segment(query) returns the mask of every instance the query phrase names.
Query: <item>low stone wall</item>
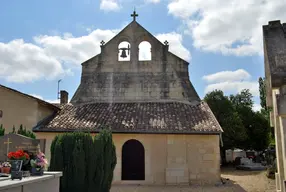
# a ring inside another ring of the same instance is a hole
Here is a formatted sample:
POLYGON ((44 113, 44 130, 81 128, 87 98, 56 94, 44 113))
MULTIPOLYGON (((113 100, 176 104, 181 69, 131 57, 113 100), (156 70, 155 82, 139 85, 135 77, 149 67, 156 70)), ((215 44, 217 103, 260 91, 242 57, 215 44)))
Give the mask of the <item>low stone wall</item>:
POLYGON ((45 192, 59 192, 60 184, 60 177, 62 176, 62 172, 45 172, 43 176, 33 176, 25 178, 21 180, 11 180, 11 178, 0 178, 0 192, 40 192, 38 191, 45 192))

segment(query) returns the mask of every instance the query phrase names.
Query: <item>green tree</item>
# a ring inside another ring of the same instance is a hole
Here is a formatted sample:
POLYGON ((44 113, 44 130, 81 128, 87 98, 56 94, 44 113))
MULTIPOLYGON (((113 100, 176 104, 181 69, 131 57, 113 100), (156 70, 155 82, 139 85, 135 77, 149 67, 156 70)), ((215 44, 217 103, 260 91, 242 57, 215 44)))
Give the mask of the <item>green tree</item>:
POLYGON ((110 131, 105 128, 95 137, 95 141, 96 157, 97 157, 96 162, 97 163, 95 179, 95 191, 108 192, 110 191, 111 185, 113 178, 113 172, 117 162, 115 146, 112 139, 112 135, 110 131))
POLYGON ((268 122, 270 128, 271 127, 270 130, 269 136, 271 144, 275 144, 275 140, 274 129, 273 127, 270 126, 270 116, 271 108, 267 106, 266 97, 267 93, 266 92, 266 79, 261 77, 260 77, 258 81, 259 83, 260 102, 261 108, 261 113, 265 118, 268 122))
POLYGON ((17 134, 24 135, 25 135, 24 128, 23 130, 23 125, 21 124, 17 132, 17 134))
POLYGON ((266 97, 266 85, 265 78, 260 77, 258 81, 259 82, 259 86, 260 100, 260 104, 263 109, 267 110, 266 97))
POLYGON ((260 77, 258 81, 259 83, 259 90, 260 98, 261 112, 269 122, 270 124, 270 109, 271 108, 267 107, 266 96, 266 83, 265 78, 260 77))
POLYGON ((270 130, 269 124, 266 118, 264 117, 263 116, 261 112, 254 112, 252 108, 253 108, 253 97, 249 90, 248 89, 244 89, 239 93, 235 95, 231 95, 230 98, 231 101, 242 122, 247 134, 247 138, 245 142, 244 143, 244 148, 247 149, 252 149, 259 150, 264 149, 268 146, 269 142, 269 138, 270 130))
POLYGON ((26 129, 26 128, 27 127, 23 128, 23 125, 21 124, 17 132, 16 131, 14 126, 13 128, 13 132, 11 133, 17 133, 17 134, 32 138, 32 139, 36 139, 36 137, 34 133, 26 129))
POLYGON ((5 132, 5 129, 1 123, 0 128, 0 136, 4 136, 5 132))
POLYGON ((16 132, 15 126, 13 124, 12 132, 8 132, 11 133, 15 134, 16 132))
POLYGON ((83 140, 79 139, 78 138, 75 142, 75 146, 72 154, 74 167, 73 168, 73 175, 71 175, 73 183, 73 191, 81 191, 85 188, 85 184, 88 184, 88 181, 86 181, 86 168, 85 163, 86 165, 85 158, 85 152, 83 148, 83 140))
POLYGON ((246 145, 244 143, 247 138, 245 127, 244 127, 239 115, 236 111, 232 103, 227 96, 225 96, 223 92, 219 90, 214 90, 216 91, 211 92, 206 95, 204 99, 208 104, 221 126, 224 132, 222 133, 223 149, 236 148, 242 148, 246 145))
POLYGON ((250 129, 248 134, 250 138, 249 141, 250 142, 253 149, 259 150, 263 150, 269 146, 271 137, 270 139, 271 128, 269 124, 269 122, 261 112, 252 112, 254 113, 253 118, 253 123, 251 129, 250 129))
POLYGON ((248 89, 243 89, 241 92, 235 95, 231 95, 229 96, 230 100, 231 101, 233 105, 236 109, 242 106, 245 107, 247 107, 251 109, 253 106, 253 96, 248 89))

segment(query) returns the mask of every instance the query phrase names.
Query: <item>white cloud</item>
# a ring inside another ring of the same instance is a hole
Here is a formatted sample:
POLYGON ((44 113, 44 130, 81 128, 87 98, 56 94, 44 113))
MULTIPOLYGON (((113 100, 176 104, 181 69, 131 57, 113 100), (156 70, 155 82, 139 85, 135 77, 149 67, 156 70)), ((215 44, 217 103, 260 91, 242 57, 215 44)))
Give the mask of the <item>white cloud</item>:
POLYGON ((237 56, 258 54, 262 53, 262 25, 268 24, 268 20, 286 20, 286 16, 285 12, 286 6, 285 0, 240 0, 242 1, 232 0, 227 1, 223 0, 214 0, 210 1, 200 0, 195 0, 191 2, 188 0, 170 0, 168 7, 169 13, 181 19, 183 23, 187 26, 187 33, 191 34, 193 38, 195 47, 206 51, 217 52, 228 55, 237 55, 237 56))
POLYGON ((228 94, 234 94, 238 93, 244 89, 249 89, 253 96, 259 96, 259 85, 257 81, 250 81, 251 76, 248 72, 242 69, 238 69, 240 70, 232 71, 224 71, 204 76, 203 75, 203 79, 209 83, 205 89, 205 93, 207 93, 217 89, 217 90, 221 90, 228 94))
POLYGON ((170 52, 174 53, 175 54, 185 60, 188 61, 191 59, 191 54, 188 49, 185 48, 183 44, 183 39, 182 35, 174 32, 170 32, 172 33, 159 34, 155 37, 163 43, 167 40, 169 43, 169 48, 170 52))
POLYGON ((218 82, 231 81, 237 81, 246 80, 250 79, 251 75, 246 71, 243 69, 239 69, 235 71, 223 71, 216 73, 204 76, 203 75, 203 79, 210 83, 218 82))
POLYGON ((259 84, 256 82, 247 81, 243 82, 235 81, 225 81, 227 82, 222 82, 218 83, 210 84, 205 88, 205 93, 207 93, 217 89, 217 90, 221 90, 227 93, 227 94, 234 93, 238 93, 244 89, 249 89, 253 96, 259 96, 259 84))
POLYGON ((102 40, 107 41, 117 34, 116 33, 120 30, 106 30, 96 29, 87 35, 79 37, 75 37, 71 34, 67 33, 62 36, 50 36, 46 35, 40 36, 34 38, 35 42, 44 49, 47 55, 54 57, 60 61, 70 63, 79 64, 100 52, 100 43, 102 40))
POLYGON ((154 3, 155 4, 160 2, 160 0, 145 0, 145 2, 150 3, 154 3))
POLYGON ((26 43, 21 39, 16 39, 5 44, 0 42, 0 78, 3 78, 10 82, 18 82, 33 81, 41 78, 52 79, 60 75, 64 75, 66 72, 59 61, 53 57, 49 57, 42 48, 30 43, 26 43))
POLYGON ((20 39, 13 40, 7 43, 0 43, 0 78, 5 79, 6 81, 19 83, 35 81, 41 79, 45 79, 50 80, 72 74, 71 70, 72 66, 69 64, 78 64, 75 66, 79 66, 79 64, 100 52, 99 42, 102 40, 106 41, 112 38, 119 30, 104 30, 96 29, 87 35, 79 37, 75 37, 71 34, 67 33, 62 36, 54 36, 42 35, 33 38, 36 43, 27 43, 20 39))
POLYGON ((120 6, 118 0, 101 0, 100 7, 101 10, 108 11, 116 11, 120 9, 120 6))
MULTIPOLYGON (((100 41, 104 40, 106 42, 116 35, 121 29, 107 30, 95 29, 86 35, 78 37, 74 37, 72 34, 68 33, 61 35, 55 35, 51 36, 47 35, 41 35, 33 38, 34 43, 27 43, 22 40, 16 40, 6 43, 0 43, 0 78, 4 79, 11 82, 28 82, 43 79, 51 80, 59 77, 63 78, 64 75, 71 74, 71 68, 80 66, 81 63, 99 53, 100 53, 100 41)), ((156 37, 163 42, 167 39, 170 43, 170 51, 187 60, 191 59, 190 52, 182 45, 182 36, 179 34, 173 32, 173 33, 160 34, 156 37)), ((142 48, 144 54, 151 50, 145 47, 142 48)))

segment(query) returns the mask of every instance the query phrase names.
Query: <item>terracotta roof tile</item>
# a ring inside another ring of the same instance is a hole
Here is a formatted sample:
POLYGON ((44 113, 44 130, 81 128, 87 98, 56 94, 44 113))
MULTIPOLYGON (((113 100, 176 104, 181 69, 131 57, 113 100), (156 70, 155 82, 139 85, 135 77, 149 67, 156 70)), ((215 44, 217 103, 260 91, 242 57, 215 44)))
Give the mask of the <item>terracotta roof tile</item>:
POLYGON ((113 132, 122 133, 219 133, 223 131, 207 104, 203 101, 197 105, 192 105, 178 102, 164 103, 151 103, 113 103, 112 105, 107 103, 96 103, 77 106, 70 104, 66 104, 55 116, 48 118, 35 127, 33 130, 37 132, 57 132, 80 131, 98 132, 102 126, 110 126, 113 132))

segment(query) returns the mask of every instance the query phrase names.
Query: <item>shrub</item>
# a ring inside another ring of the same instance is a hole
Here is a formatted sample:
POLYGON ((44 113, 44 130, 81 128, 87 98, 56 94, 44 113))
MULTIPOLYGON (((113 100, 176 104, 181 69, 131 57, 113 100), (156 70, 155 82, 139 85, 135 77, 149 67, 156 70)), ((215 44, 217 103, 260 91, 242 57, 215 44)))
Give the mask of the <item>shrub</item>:
POLYGON ((112 133, 106 130, 102 130, 93 140, 90 134, 82 133, 68 133, 55 137, 51 145, 51 157, 49 171, 63 171, 63 177, 61 177, 60 190, 62 192, 84 191, 91 192, 97 191, 106 192, 110 190, 113 177, 113 173, 116 163, 116 158, 115 147, 112 140, 112 133))
POLYGON ((97 159, 96 160, 97 164, 96 165, 96 174, 95 181, 96 191, 108 192, 110 190, 112 181, 113 179, 113 172, 117 162, 116 155, 115 146, 112 139, 112 135, 110 131, 106 130, 102 130, 95 138, 95 151, 97 159))
POLYGON ((4 129, 2 123, 0 126, 0 136, 4 136, 5 132, 5 127, 4 129))

